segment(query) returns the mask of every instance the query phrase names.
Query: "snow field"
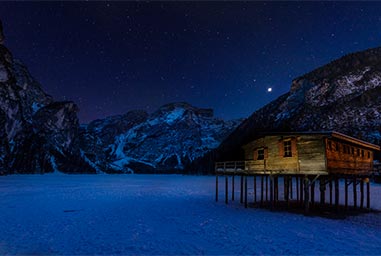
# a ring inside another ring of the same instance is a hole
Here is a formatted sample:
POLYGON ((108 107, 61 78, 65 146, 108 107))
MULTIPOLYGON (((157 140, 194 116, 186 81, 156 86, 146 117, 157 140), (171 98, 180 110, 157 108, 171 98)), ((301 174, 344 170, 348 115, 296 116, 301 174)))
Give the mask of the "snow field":
MULTIPOLYGON (((222 189, 219 202, 214 202, 215 190, 215 176, 149 175, 56 175, 17 175, 0 177, 0 254, 105 254, 142 255, 163 254, 167 255, 190 254, 322 254, 381 254, 381 214, 374 213, 351 217, 341 220, 312 217, 283 212, 271 212, 265 209, 245 208, 238 201, 224 205, 222 189)), ((372 206, 381 210, 381 186, 372 184, 372 206)), ((236 180, 236 199, 239 194, 238 178, 236 180)))

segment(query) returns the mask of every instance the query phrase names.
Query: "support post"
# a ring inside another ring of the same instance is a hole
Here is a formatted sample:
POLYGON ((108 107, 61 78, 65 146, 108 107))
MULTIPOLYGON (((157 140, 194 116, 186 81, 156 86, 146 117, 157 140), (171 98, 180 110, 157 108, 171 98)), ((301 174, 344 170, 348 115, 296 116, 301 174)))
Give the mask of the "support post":
POLYGON ((244 186, 243 181, 243 175, 241 175, 240 186, 241 184, 240 189, 240 203, 243 203, 243 192, 244 194, 243 189, 243 184, 244 186))
POLYGON ((289 177, 289 198, 291 198, 292 200, 293 196, 293 177, 291 177, 293 176, 289 177))
POLYGON ((274 207, 274 178, 271 174, 270 177, 270 207, 272 211, 274 207))
POLYGON ((336 211, 338 211, 339 205, 339 181, 338 177, 335 177, 335 205, 336 211))
POLYGON ((306 177, 305 175, 303 184, 304 190, 304 213, 307 214, 309 213, 309 180, 307 175, 306 177))
POLYGON ((332 207, 333 199, 333 194, 332 196, 333 193, 332 192, 333 188, 332 179, 330 179, 329 184, 329 188, 330 192, 329 190, 330 194, 329 192, 330 200, 330 204, 332 207))
POLYGON ((266 179, 265 183, 266 197, 266 203, 268 200, 268 175, 267 174, 265 179, 266 179))
POLYGON ((355 176, 353 179, 353 195, 354 207, 356 210, 357 206, 357 182, 355 176))
POLYGON ((370 183, 368 178, 366 185, 367 191, 366 190, 367 196, 367 209, 370 210, 370 183))
POLYGON ((313 179, 310 185, 311 195, 311 207, 314 207, 315 195, 315 182, 313 179))
POLYGON ((274 195, 274 203, 276 204, 279 199, 278 183, 278 176, 275 176, 274 179, 274 190, 275 188, 274 195))
POLYGON ((360 200, 360 209, 363 209, 364 205, 364 183, 363 179, 361 179, 360 184, 360 197, 361 195, 360 200))
POLYGON ((231 200, 234 201, 235 187, 235 176, 233 173, 232 180, 232 191, 231 200))
POLYGON ((300 202, 302 206, 304 203, 304 194, 303 196, 304 192, 304 180, 301 176, 300 179, 300 202))
POLYGON ((296 177, 296 193, 297 201, 299 201, 299 179, 297 175, 296 177))
POLYGON ((319 181, 320 189, 320 203, 322 207, 325 203, 325 188, 326 190, 325 178, 323 177, 321 177, 319 181))
POLYGON ((225 178, 225 204, 228 204, 228 175, 226 175, 225 178))
POLYGON ((265 176, 261 175, 261 200, 260 205, 263 206, 264 192, 264 177, 265 176))
POLYGON ((284 185, 285 189, 284 194, 284 198, 286 202, 287 206, 288 209, 289 207, 289 178, 288 176, 284 176, 284 185))
POLYGON ((216 192, 215 199, 217 203, 218 201, 218 175, 216 175, 216 192))
POLYGON ((257 201, 257 187, 256 184, 257 186, 256 181, 256 175, 254 175, 254 203, 258 202, 257 201))
POLYGON ((247 181, 247 176, 245 176, 245 208, 247 208, 248 204, 248 196, 247 198, 248 194, 247 181))
POLYGON ((348 182, 346 177, 344 181, 345 191, 345 209, 347 209, 348 205, 348 182))

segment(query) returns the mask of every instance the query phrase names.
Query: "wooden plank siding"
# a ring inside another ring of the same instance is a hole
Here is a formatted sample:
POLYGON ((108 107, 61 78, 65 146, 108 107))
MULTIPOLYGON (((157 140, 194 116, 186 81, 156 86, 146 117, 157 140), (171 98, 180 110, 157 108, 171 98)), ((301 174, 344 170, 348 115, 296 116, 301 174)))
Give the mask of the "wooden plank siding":
POLYGON ((364 147, 364 145, 352 143, 348 141, 339 140, 335 138, 325 138, 326 142, 327 168, 330 173, 335 174, 362 174, 367 175, 371 173, 373 169, 373 154, 372 150, 367 147, 364 147))
POLYGON ((251 173, 266 174, 270 173, 275 174, 293 174, 314 175, 318 174, 322 175, 335 174, 340 174, 367 175, 371 173, 373 168, 373 162, 374 150, 380 150, 379 146, 374 145, 340 133, 334 132, 329 133, 314 133, 286 134, 266 135, 251 142, 243 146, 245 153, 245 173, 251 173), (286 153, 285 141, 288 141, 288 152, 286 153))

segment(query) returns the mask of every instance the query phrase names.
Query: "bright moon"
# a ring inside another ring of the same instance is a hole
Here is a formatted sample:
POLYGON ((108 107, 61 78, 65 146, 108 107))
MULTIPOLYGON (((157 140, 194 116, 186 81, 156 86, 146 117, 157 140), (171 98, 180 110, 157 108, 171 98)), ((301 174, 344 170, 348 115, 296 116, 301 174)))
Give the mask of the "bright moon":
POLYGON ((268 88, 267 89, 268 92, 272 92, 272 88, 270 87, 268 88))

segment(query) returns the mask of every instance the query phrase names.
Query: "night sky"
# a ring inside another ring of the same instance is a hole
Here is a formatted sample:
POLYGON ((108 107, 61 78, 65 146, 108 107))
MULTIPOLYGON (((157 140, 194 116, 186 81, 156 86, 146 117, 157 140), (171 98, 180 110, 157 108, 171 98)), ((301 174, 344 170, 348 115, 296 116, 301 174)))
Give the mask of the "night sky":
POLYGON ((199 107, 210 107, 214 109, 216 116, 226 119, 246 117, 254 111, 289 90, 292 79, 347 53, 380 46, 381 38, 381 2, 301 2, 135 2, 36 2, 0 2, 0 13, 6 36, 5 44, 13 53, 15 57, 22 60, 45 90, 57 100, 72 100, 79 105, 81 123, 111 115, 121 114, 133 109, 144 109, 151 113, 165 103, 185 101, 199 107), (270 86, 273 92, 267 92, 270 86))

